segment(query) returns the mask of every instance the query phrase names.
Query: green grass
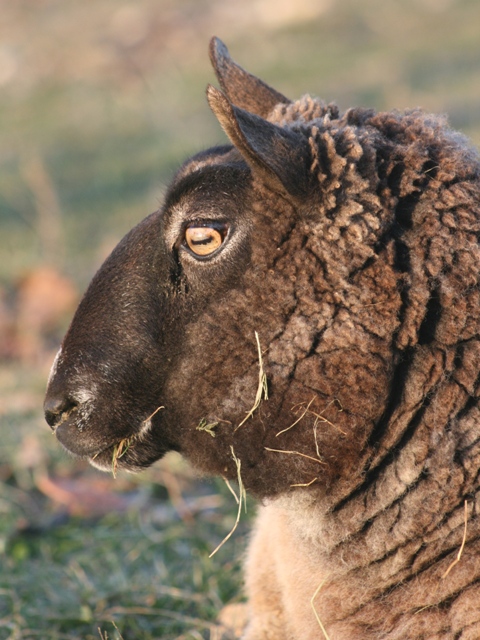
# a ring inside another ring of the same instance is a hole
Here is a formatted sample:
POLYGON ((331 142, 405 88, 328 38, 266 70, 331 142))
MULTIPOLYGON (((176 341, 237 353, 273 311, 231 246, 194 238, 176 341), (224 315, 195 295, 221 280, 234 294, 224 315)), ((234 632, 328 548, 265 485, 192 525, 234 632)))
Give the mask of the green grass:
POLYGON ((8 395, 6 411, 1 417, 2 447, 0 451, 0 640, 57 639, 86 640, 104 638, 130 640, 189 638, 207 638, 223 605, 241 598, 241 560, 246 543, 246 533, 253 508, 252 504, 232 538, 210 559, 209 555, 233 527, 238 507, 223 482, 197 479, 178 457, 171 455, 144 474, 136 476, 119 473, 116 480, 70 458, 60 450, 41 417, 41 377, 21 367, 0 368, 0 379, 8 395), (68 508, 53 500, 40 490, 44 476, 91 493, 81 516, 75 515, 75 494, 68 508), (185 516, 180 505, 170 502, 167 488, 172 479, 193 514, 185 516), (122 499, 120 506, 115 502, 97 512, 98 500, 97 493, 103 499, 111 494, 122 499))
POLYGON ((5 640, 12 638, 98 638, 98 628, 112 636, 114 622, 124 639, 175 638, 182 633, 197 631, 205 639, 222 605, 235 598, 240 585, 238 561, 230 559, 238 554, 239 540, 215 559, 208 559, 212 541, 224 534, 224 523, 203 521, 200 516, 194 526, 174 521, 161 525, 154 523, 155 507, 151 505, 145 511, 120 515, 113 513, 97 521, 91 521, 72 518, 63 522, 60 517, 47 527, 18 529, 7 538, 0 589, 0 639, 5 640))

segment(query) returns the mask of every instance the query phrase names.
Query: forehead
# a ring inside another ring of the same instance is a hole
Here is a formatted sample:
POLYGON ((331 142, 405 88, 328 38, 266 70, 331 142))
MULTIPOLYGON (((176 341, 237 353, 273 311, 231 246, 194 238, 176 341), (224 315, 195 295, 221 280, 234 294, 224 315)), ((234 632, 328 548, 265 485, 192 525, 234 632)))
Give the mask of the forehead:
POLYGON ((251 175, 250 170, 236 149, 230 145, 221 147, 214 147, 194 156, 185 162, 173 178, 165 197, 165 212, 178 205, 187 199, 194 199, 204 204, 212 199, 219 200, 229 198, 235 193, 245 190, 250 181, 251 175))
POLYGON ((222 163, 237 162, 243 160, 240 154, 233 145, 220 145, 204 150, 187 159, 176 173, 171 184, 175 184, 185 176, 208 166, 217 165, 222 163))

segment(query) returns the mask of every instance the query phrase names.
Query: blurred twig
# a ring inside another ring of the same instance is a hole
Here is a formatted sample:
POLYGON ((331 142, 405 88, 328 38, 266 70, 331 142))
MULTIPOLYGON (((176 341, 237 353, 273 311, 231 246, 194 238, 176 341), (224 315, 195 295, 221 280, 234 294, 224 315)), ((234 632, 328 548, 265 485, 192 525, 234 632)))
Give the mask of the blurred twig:
POLYGON ((64 233, 60 201, 54 183, 49 173, 44 160, 39 153, 35 152, 27 157, 20 166, 20 171, 25 183, 32 193, 36 209, 36 228, 41 246, 44 261, 59 268, 63 266, 65 251, 64 233))

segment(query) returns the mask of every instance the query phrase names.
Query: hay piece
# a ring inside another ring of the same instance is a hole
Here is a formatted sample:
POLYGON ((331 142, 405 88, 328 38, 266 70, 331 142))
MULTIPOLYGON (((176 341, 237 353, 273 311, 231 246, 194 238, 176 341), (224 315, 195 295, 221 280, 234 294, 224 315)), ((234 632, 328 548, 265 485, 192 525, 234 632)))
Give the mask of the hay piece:
POLYGON ((153 413, 149 416, 141 423, 142 427, 149 426, 147 427, 151 426, 146 424, 150 422, 150 421, 160 410, 166 408, 163 406, 158 406, 153 413))
MULTIPOLYGON (((136 440, 141 440, 143 435, 148 431, 151 426, 150 422, 154 415, 166 407, 159 405, 151 415, 141 422, 141 427, 138 433, 134 434, 131 436, 123 439, 113 446, 112 461, 112 474, 115 479, 118 467, 118 460, 124 456, 132 444, 136 440)), ((99 452, 92 457, 94 461, 101 452, 99 452)))
POLYGON ((217 421, 209 423, 208 422, 205 418, 201 418, 200 422, 196 428, 196 430, 201 431, 205 431, 215 439, 216 435, 214 431, 214 428, 218 426, 219 422, 217 421))
POLYGON ((227 541, 234 533, 238 525, 240 518, 242 507, 244 504, 246 512, 246 493, 241 476, 241 460, 236 457, 233 447, 230 446, 231 451, 237 470, 237 479, 239 486, 239 496, 238 498, 227 481, 227 485, 235 497, 238 504, 238 510, 236 520, 232 529, 231 530, 209 556, 209 558, 213 557, 216 553, 227 541))
POLYGON ((322 465, 326 465, 327 464, 323 461, 303 453, 297 451, 273 449, 268 447, 264 447, 267 451, 286 454, 297 455, 308 459, 317 462, 317 463, 322 465))
POLYGON ((449 566, 445 572, 442 576, 442 580, 446 578, 454 566, 460 561, 464 548, 466 542, 467 534, 468 510, 468 503, 465 499, 464 506, 464 532, 462 542, 456 558, 454 560, 449 566))
MULTIPOLYGON (((329 425, 335 429, 339 431, 346 436, 347 434, 346 432, 326 418, 323 414, 320 414, 309 409, 315 399, 315 395, 310 401, 307 406, 304 410, 302 414, 288 427, 282 430, 276 434, 276 437, 288 431, 295 426, 308 414, 312 415, 317 419, 315 422, 314 429, 316 428, 318 421, 320 421, 329 425)), ((337 403, 340 405, 340 411, 344 411, 343 410, 340 403, 337 399, 332 399, 327 405, 324 410, 325 412, 332 404, 337 403)), ((304 401, 293 406, 292 410, 300 405, 304 404, 304 401)), ((314 431, 315 439, 317 434, 314 431)))
POLYGON ((239 423, 235 429, 236 432, 254 413, 260 404, 262 397, 266 400, 268 399, 268 389, 267 378, 263 366, 263 361, 260 342, 258 333, 255 330, 255 336, 257 344, 257 348, 259 364, 259 380, 256 394, 253 406, 247 413, 246 417, 239 423))
POLYGON ((240 501, 240 500, 227 478, 223 477, 222 477, 227 487, 234 497, 235 500, 238 505, 240 501))
POLYGON ((288 431, 301 421, 305 416, 308 412, 311 405, 314 401, 315 399, 315 395, 310 401, 305 409, 298 419, 293 422, 290 426, 280 431, 276 434, 276 437, 288 431))
POLYGON ((125 438, 121 440, 118 444, 113 446, 112 463, 112 474, 115 479, 118 468, 118 460, 123 457, 128 450, 133 439, 133 437, 128 437, 130 438, 125 438))
POLYGON ((314 477, 310 482, 306 483, 291 484, 290 487, 307 487, 311 486, 314 482, 318 480, 318 477, 314 477))
POLYGON ((310 604, 313 610, 315 617, 326 640, 331 640, 319 616, 315 606, 314 601, 321 589, 325 583, 327 578, 323 578, 325 579, 320 583, 312 597, 310 601, 310 604))
MULTIPOLYGON (((333 423, 322 415, 323 414, 318 414, 312 411, 307 412, 314 416, 323 423, 326 423, 332 427, 337 430, 345 436, 348 434, 337 425, 333 423)), ((327 407, 330 406, 331 402, 327 407)))
POLYGON ((317 438, 317 434, 318 418, 315 419, 313 430, 315 446, 317 455, 320 459, 320 454, 318 442, 317 438))

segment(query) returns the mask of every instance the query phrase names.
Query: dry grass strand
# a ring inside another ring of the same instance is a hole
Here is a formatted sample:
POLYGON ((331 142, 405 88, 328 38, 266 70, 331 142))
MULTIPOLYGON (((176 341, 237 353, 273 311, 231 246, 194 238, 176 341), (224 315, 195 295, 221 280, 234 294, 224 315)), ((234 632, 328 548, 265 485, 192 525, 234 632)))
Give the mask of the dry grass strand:
POLYGON ((319 459, 297 451, 287 450, 283 450, 275 449, 267 447, 263 447, 268 451, 273 452, 293 455, 297 455, 313 461, 319 463, 317 464, 325 465, 326 463, 319 459))
MULTIPOLYGON (((323 415, 309 409, 310 408, 315 399, 315 395, 309 402, 299 417, 288 427, 280 431, 276 435, 276 437, 288 431, 298 424, 308 413, 316 418, 314 426, 314 436, 316 441, 316 428, 319 421, 327 424, 341 433, 346 436, 347 433, 329 420, 323 415)), ((338 403, 340 407, 339 411, 343 411, 339 401, 336 399, 332 399, 327 405, 324 410, 325 412, 333 403, 338 403)), ((291 410, 292 410, 305 403, 301 402, 293 406, 291 410)), ((317 447, 317 454, 318 452, 318 445, 317 447)))
POLYGON ((115 479, 118 468, 118 460, 124 456, 128 450, 133 439, 134 438, 130 437, 121 440, 118 444, 113 447, 112 460, 112 474, 115 479))
POLYGON ((242 506, 245 505, 246 510, 246 493, 241 476, 241 460, 236 457, 233 447, 230 446, 232 457, 235 463, 237 471, 237 480, 239 487, 239 494, 238 498, 227 481, 228 487, 235 497, 238 503, 238 507, 237 516, 234 525, 231 530, 209 556, 209 558, 213 557, 217 552, 227 541, 232 536, 236 529, 240 520, 242 506))
POLYGON ((154 412, 143 421, 142 424, 143 425, 153 418, 159 411, 165 408, 164 406, 160 406, 156 408, 154 412))
POLYGON ((288 427, 280 431, 276 434, 276 437, 288 431, 298 424, 305 416, 308 412, 309 409, 311 405, 314 401, 315 399, 315 395, 310 401, 307 406, 304 410, 302 414, 288 427))
POLYGON ((267 378, 263 366, 263 361, 261 347, 258 333, 255 330, 255 336, 257 344, 257 348, 259 365, 259 380, 256 394, 253 406, 247 413, 245 417, 238 425, 235 429, 236 432, 253 414, 258 408, 263 397, 266 401, 268 398, 268 391, 267 378))
POLYGON ((314 602, 320 591, 325 583, 327 578, 326 577, 319 585, 315 591, 310 601, 311 606, 318 624, 326 640, 330 640, 330 637, 327 632, 320 618, 315 606, 314 602))
POLYGON ((311 486, 314 482, 318 480, 318 477, 314 477, 310 482, 306 483, 291 484, 290 487, 307 487, 311 486))
POLYGON ((453 568, 460 560, 465 546, 467 535, 468 511, 468 502, 466 499, 464 502, 464 530, 462 542, 456 557, 446 570, 441 579, 444 580, 448 575, 453 568))
POLYGON ((234 497, 235 500, 238 505, 240 501, 240 500, 232 486, 227 478, 223 477, 223 479, 227 487, 234 497))
POLYGON ((329 425, 333 428, 337 430, 344 435, 347 436, 347 433, 343 430, 337 425, 333 423, 322 415, 312 411, 307 412, 314 416, 321 422, 329 425))

